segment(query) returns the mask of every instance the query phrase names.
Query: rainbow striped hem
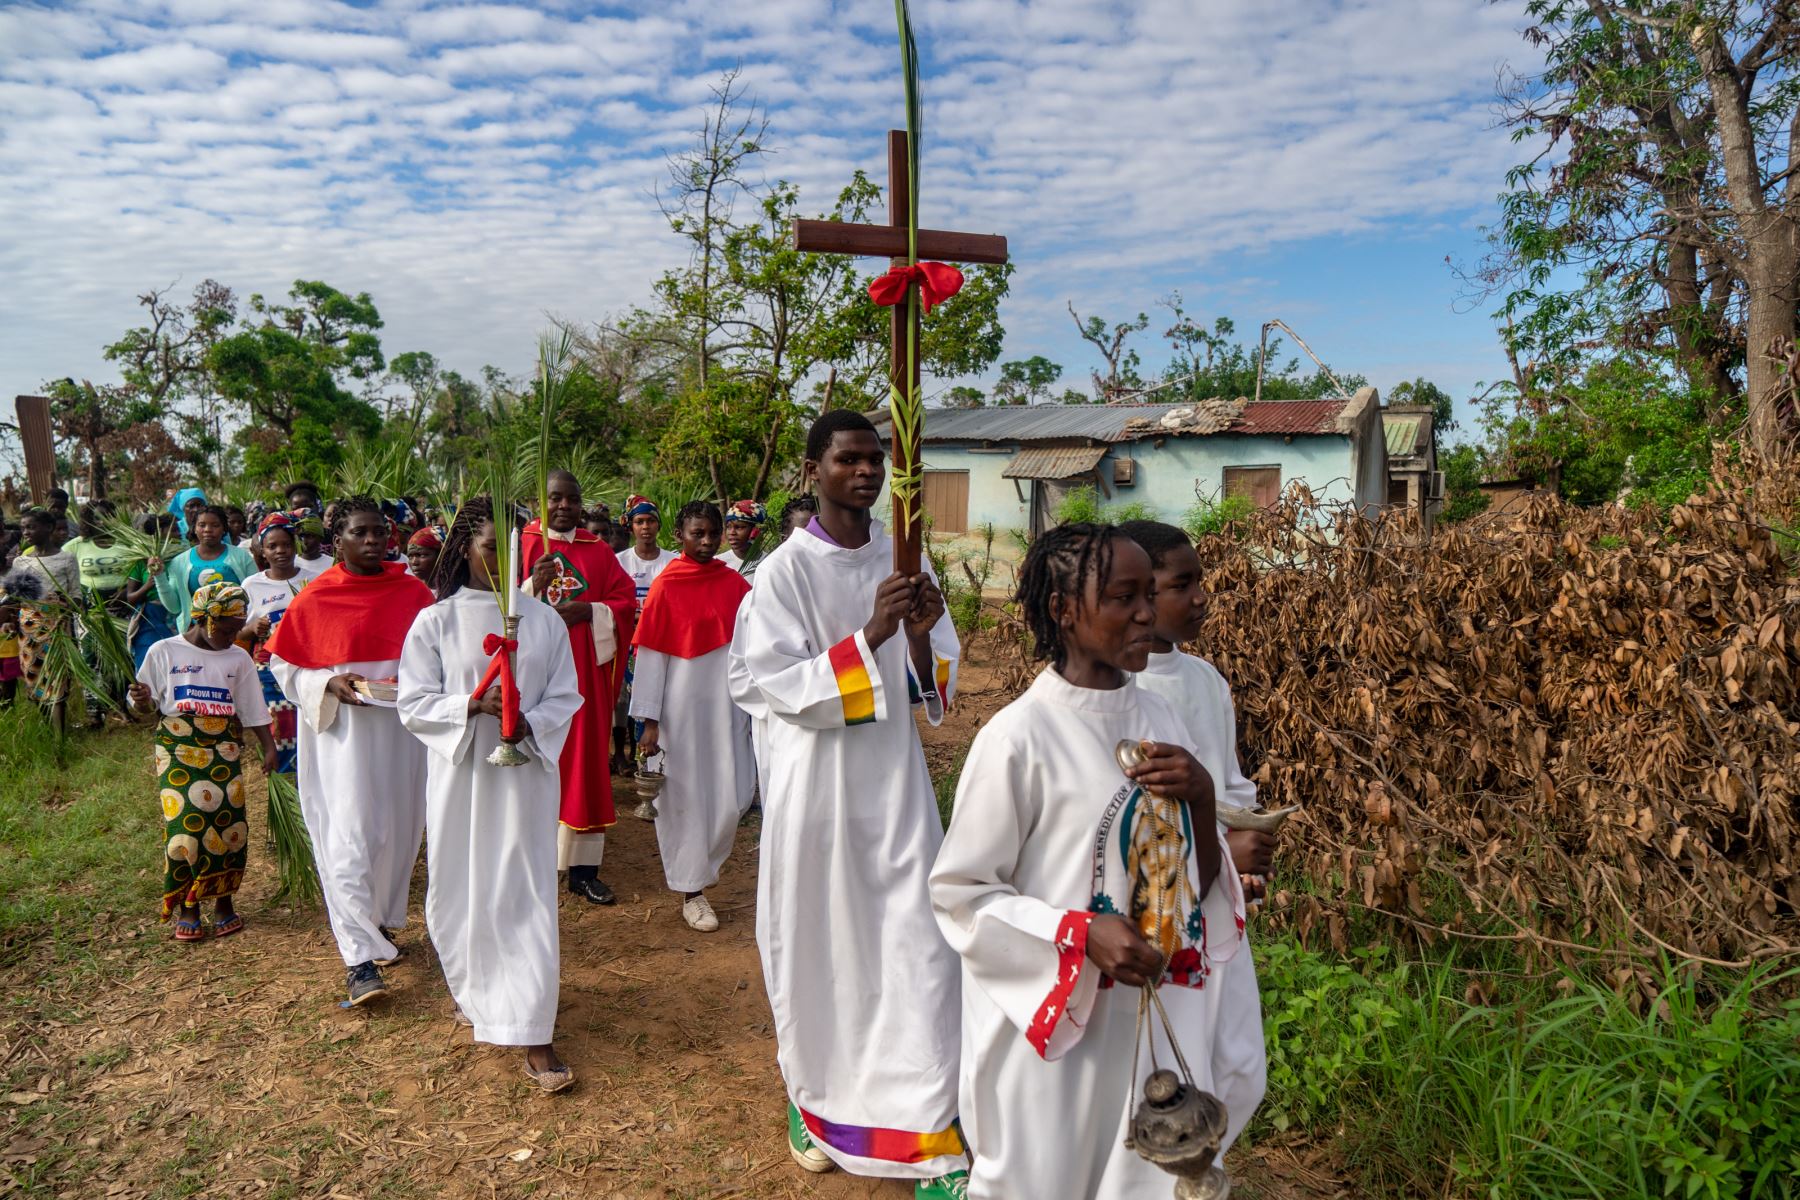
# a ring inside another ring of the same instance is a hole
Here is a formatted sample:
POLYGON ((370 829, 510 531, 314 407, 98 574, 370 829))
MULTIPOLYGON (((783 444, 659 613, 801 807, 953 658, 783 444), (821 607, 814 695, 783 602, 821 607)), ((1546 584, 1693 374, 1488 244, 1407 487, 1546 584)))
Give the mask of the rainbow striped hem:
POLYGON ((845 726, 851 726, 873 722, 876 718, 874 688, 856 636, 852 635, 830 648, 829 656, 843 708, 845 726))
POLYGON ((939 1131, 926 1133, 831 1123, 801 1108, 803 1122, 814 1139, 846 1155, 892 1162, 917 1163, 941 1157, 967 1155, 966 1147, 958 1127, 955 1123, 939 1131))

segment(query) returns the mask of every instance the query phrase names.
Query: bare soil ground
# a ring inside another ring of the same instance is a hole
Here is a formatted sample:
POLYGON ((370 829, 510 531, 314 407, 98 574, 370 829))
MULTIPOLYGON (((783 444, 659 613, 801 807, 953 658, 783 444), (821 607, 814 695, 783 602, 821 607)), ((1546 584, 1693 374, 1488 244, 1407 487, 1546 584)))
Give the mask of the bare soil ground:
MULTIPOLYGON (((783 1094, 753 935, 757 823, 747 822, 714 899, 723 927, 711 936, 688 931, 662 883, 652 828, 624 815, 610 838, 604 875, 621 897, 617 907, 598 909, 564 894, 558 1048, 581 1079, 573 1092, 545 1097, 521 1075, 519 1051, 478 1045, 451 1020, 451 1004, 421 924, 425 865, 417 871, 407 959, 387 972, 394 996, 369 1009, 341 1010, 342 971, 321 911, 271 906, 274 876, 267 854, 255 854, 241 905, 249 927, 233 939, 180 947, 140 912, 119 913, 89 929, 57 930, 58 937, 85 939, 92 968, 7 984, 11 1002, 0 1038, 0 1065, 18 1090, 0 1098, 0 1195, 159 1200, 175 1197, 476 1197, 657 1198, 794 1197, 906 1199, 904 1184, 800 1173, 786 1155, 783 1094)), ((1255 1149, 1233 1156, 1243 1196, 1310 1197, 1344 1194, 1317 1151, 1255 1149)), ((972 669, 954 724, 926 735, 934 769, 946 767, 1000 699, 972 669)))

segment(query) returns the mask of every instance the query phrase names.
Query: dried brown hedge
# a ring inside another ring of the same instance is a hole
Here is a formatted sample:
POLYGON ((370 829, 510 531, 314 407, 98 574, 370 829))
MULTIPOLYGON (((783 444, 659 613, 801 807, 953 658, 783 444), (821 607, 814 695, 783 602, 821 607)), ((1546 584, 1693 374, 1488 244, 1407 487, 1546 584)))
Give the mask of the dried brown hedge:
POLYGON ((1584 510, 1547 497, 1421 537, 1415 519, 1390 513, 1371 521, 1322 508, 1297 488, 1278 508, 1199 545, 1211 607, 1197 646, 1229 678, 1236 698, 1244 763, 1268 805, 1305 805, 1284 836, 1283 853, 1308 884, 1272 897, 1269 916, 1344 946, 1351 909, 1371 910, 1424 936, 1503 937, 1564 956, 1596 944, 1625 962, 1664 951, 1740 964, 1800 946, 1796 797, 1800 790, 1800 586, 1776 539, 1800 511, 1800 485, 1789 471, 1746 472, 1720 463, 1721 485, 1662 516, 1612 507, 1584 510))

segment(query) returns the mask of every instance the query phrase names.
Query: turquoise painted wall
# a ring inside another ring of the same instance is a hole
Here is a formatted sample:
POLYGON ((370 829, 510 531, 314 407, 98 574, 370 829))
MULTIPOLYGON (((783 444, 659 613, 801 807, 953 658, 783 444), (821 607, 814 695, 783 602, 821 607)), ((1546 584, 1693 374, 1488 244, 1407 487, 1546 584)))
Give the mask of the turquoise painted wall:
MULTIPOLYGON (((1352 500, 1350 439, 1338 436, 1297 437, 1289 441, 1269 436, 1217 436, 1166 439, 1159 448, 1150 440, 1113 446, 1099 468, 1103 479, 1112 479, 1114 457, 1129 457, 1136 462, 1136 482, 1133 486, 1114 487, 1110 497, 1101 492, 1104 503, 1140 502, 1153 508, 1161 519, 1178 524, 1200 495, 1213 499, 1223 495, 1224 469, 1239 466, 1280 466, 1283 486, 1296 479, 1304 480, 1323 501, 1352 500)), ((1027 526, 1030 482, 1003 479, 1001 473, 1013 458, 1014 450, 994 452, 928 444, 924 454, 926 470, 957 470, 969 472, 969 523, 972 528, 989 522, 1002 530, 1027 526)))

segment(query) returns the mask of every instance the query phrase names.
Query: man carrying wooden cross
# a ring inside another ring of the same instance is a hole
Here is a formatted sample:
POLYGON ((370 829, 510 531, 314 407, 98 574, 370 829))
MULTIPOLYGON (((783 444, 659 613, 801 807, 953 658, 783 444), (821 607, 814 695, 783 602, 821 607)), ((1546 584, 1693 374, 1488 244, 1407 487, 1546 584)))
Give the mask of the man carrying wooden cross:
POLYGON ((968 1157, 956 1120, 960 1043, 959 963, 935 927, 926 884, 943 832, 912 711, 917 704, 936 725, 953 695, 959 646, 936 579, 920 562, 917 349, 921 311, 955 294, 962 275, 942 262, 918 262, 920 252, 969 261, 1005 262, 1005 239, 910 230, 909 138, 890 134, 892 226, 797 221, 797 249, 902 258, 869 288, 876 302, 894 306, 894 380, 910 393, 895 405, 893 538, 870 516, 887 476, 886 454, 871 422, 859 413, 828 411, 809 430, 804 469, 817 494, 818 512, 808 525, 765 557, 740 615, 731 653, 733 697, 766 731, 764 824, 758 885, 757 935, 788 1095, 790 1151, 803 1168, 914 1180, 916 1200, 952 1200, 966 1194, 968 1157))

